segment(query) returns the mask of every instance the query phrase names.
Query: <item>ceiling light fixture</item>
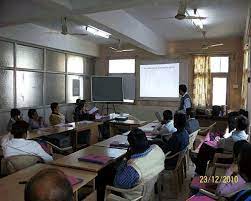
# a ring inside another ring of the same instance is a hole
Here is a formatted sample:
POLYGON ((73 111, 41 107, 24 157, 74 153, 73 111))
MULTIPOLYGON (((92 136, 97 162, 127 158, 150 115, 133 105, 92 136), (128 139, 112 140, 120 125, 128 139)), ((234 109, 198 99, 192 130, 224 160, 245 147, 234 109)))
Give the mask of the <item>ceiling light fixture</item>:
POLYGON ((88 25, 87 27, 86 25, 86 31, 94 35, 99 36, 104 38, 108 38, 106 39, 110 38, 111 34, 107 32, 104 31, 92 26, 88 25))
MULTIPOLYGON (((204 26, 201 19, 191 19, 192 23, 197 27, 202 30, 203 30, 203 26, 204 26)), ((193 16, 200 17, 199 13, 197 9, 193 9, 195 10, 187 10, 188 17, 189 16, 193 16)))

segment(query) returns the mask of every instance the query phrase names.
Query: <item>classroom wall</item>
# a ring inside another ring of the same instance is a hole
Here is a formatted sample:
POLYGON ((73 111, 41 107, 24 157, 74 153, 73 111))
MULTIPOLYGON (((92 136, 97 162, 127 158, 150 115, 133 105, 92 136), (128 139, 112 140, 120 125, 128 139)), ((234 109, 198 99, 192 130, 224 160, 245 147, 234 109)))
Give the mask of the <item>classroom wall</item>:
POLYGON ((51 102, 59 102, 60 111, 66 116, 66 121, 73 121, 73 112, 75 105, 75 100, 79 98, 90 100, 90 77, 93 73, 94 67, 94 62, 95 58, 74 52, 70 52, 58 49, 49 48, 35 44, 3 38, 0 38, 0 91, 0 136, 6 134, 6 127, 10 117, 10 108, 16 108, 20 109, 24 120, 28 122, 28 109, 33 108, 37 110, 39 115, 43 117, 47 123, 51 112, 50 105, 51 102), (73 95, 72 79, 79 80, 79 96, 73 95), (83 71, 81 73, 78 69, 82 67, 83 71), (83 59, 81 63, 79 59, 83 59))
MULTIPOLYGON (((242 38, 238 37, 222 39, 216 39, 208 42, 220 42, 224 43, 224 46, 210 49, 204 52, 201 51, 201 47, 204 41, 200 40, 183 41, 171 42, 167 43, 168 51, 165 56, 160 56, 154 55, 143 50, 138 49, 133 52, 115 53, 105 46, 100 48, 100 57, 96 60, 95 71, 95 75, 108 75, 108 63, 109 59, 136 58, 136 80, 139 80, 138 68, 137 61, 144 60, 153 60, 157 61, 170 60, 181 60, 185 62, 187 67, 186 71, 182 71, 180 76, 183 77, 179 80, 184 80, 183 84, 184 83, 188 85, 188 89, 190 94, 192 94, 193 84, 193 59, 192 54, 226 55, 230 55, 229 83, 228 81, 229 92, 228 97, 229 108, 235 110, 239 109, 240 105, 241 86, 242 70, 243 56, 242 45, 242 38), (232 84, 238 84, 239 88, 234 90, 232 84)), ((166 109, 170 109, 173 111, 177 110, 178 104, 179 106, 179 101, 157 101, 136 100, 134 104, 119 104, 115 105, 117 110, 121 112, 131 113, 140 119, 149 121, 155 119, 153 112, 157 111, 162 111, 166 109)), ((136 94, 139 90, 138 85, 136 85, 136 94)))

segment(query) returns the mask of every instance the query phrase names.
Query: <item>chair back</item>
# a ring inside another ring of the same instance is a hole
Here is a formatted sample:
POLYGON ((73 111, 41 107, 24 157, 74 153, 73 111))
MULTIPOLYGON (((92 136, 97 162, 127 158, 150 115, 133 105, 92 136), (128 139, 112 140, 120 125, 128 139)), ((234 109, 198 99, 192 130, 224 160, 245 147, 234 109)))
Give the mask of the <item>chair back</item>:
POLYGON ((144 182, 143 187, 143 196, 142 201, 147 201, 155 199, 153 198, 154 196, 154 189, 155 185, 157 182, 159 175, 157 175, 148 180, 144 182))
POLYGON ((194 146, 193 147, 194 143, 194 142, 198 133, 199 133, 200 129, 199 129, 195 131, 189 135, 189 141, 188 150, 193 150, 194 146))
POLYGON ((185 158, 185 156, 188 150, 188 147, 187 147, 181 151, 177 153, 178 157, 177 163, 175 169, 176 170, 180 169, 179 168, 182 164, 182 162, 185 158))
POLYGON ((5 158, 2 159, 1 164, 1 168, 3 172, 4 173, 8 175, 9 174, 11 174, 17 171, 31 166, 35 164, 43 161, 40 157, 32 155, 18 155, 16 156, 12 156, 5 158))

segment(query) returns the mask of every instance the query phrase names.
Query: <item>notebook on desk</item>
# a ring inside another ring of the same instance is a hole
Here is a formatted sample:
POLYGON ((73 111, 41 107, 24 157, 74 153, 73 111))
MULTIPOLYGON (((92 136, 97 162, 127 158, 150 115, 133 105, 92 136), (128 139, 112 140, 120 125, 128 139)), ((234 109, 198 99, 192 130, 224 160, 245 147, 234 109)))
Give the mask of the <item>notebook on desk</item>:
POLYGON ((193 196, 186 200, 187 201, 215 201, 215 200, 205 195, 199 194, 197 194, 193 196))
POLYGON ((113 159, 113 158, 107 156, 99 155, 90 154, 90 155, 85 156, 78 158, 79 161, 88 162, 99 164, 103 165, 107 163, 113 159))
POLYGON ((83 182, 83 179, 73 176, 69 175, 66 176, 71 185, 72 186, 73 186, 82 182, 83 182))

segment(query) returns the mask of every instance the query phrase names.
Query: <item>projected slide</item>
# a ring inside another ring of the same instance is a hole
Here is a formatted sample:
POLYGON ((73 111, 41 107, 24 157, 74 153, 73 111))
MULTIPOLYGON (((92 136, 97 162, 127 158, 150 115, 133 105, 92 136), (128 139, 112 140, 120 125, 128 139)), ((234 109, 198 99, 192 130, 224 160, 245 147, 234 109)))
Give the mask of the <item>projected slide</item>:
POLYGON ((140 97, 149 97, 153 98, 156 97, 171 98, 175 98, 179 97, 179 90, 178 92, 179 84, 179 63, 173 63, 171 64, 156 64, 144 65, 140 65, 140 97))

